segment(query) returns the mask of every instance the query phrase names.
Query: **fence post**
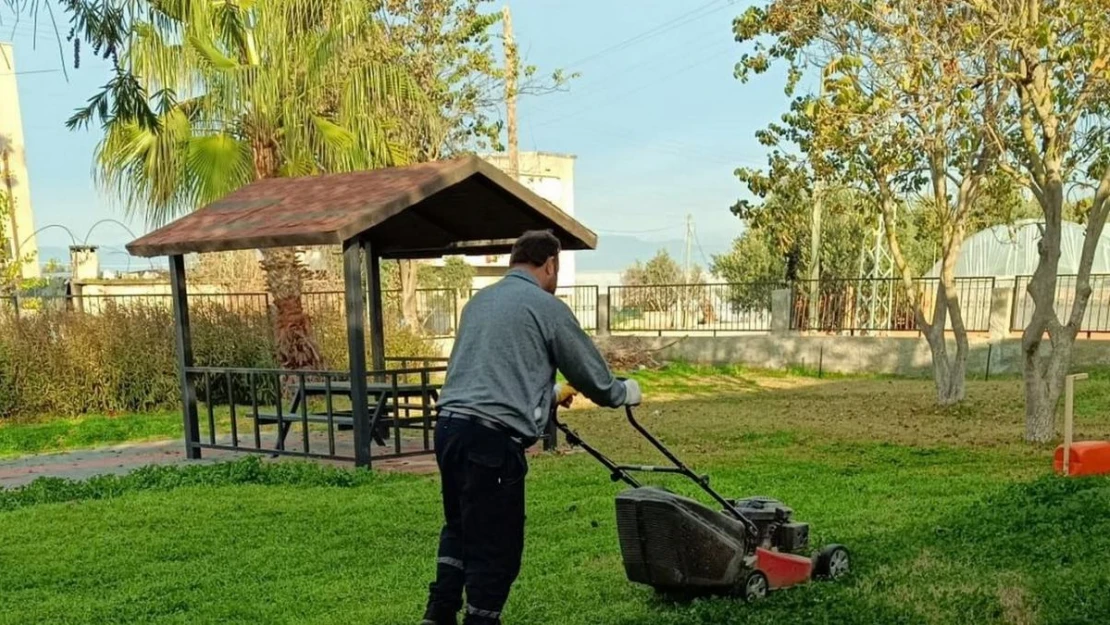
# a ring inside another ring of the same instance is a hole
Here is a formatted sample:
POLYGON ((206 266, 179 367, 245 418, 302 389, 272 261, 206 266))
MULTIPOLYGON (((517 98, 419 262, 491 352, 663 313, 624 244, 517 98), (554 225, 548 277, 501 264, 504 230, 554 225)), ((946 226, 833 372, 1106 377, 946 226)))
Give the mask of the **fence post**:
POLYGON ((989 318, 989 339, 992 343, 1001 341, 1009 337, 1014 313, 1014 294, 1016 286, 1016 280, 995 280, 991 290, 991 294, 989 318))
POLYGON ((611 334, 610 327, 610 296, 608 292, 604 293, 597 293, 597 303, 596 307, 597 317, 597 328, 596 332, 597 336, 608 336, 611 334))
POLYGON ((791 312, 791 301, 792 293, 790 289, 777 289, 772 292, 771 321, 771 332, 775 334, 785 334, 790 330, 791 312))

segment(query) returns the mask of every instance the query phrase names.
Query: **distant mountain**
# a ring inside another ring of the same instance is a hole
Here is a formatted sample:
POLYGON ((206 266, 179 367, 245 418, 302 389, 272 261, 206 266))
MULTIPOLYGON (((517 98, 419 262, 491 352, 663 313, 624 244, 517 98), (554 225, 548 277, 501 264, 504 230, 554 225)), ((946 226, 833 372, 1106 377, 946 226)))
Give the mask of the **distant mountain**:
MULTIPOLYGON (((627 236, 601 234, 599 238, 598 249, 591 251, 577 253, 575 262, 577 271, 621 271, 638 261, 645 262, 651 259, 661 249, 665 250, 676 260, 681 262, 685 253, 685 245, 683 239, 653 241, 627 236)), ((712 256, 727 252, 731 244, 731 240, 717 240, 706 237, 701 240, 700 250, 697 245, 692 246, 690 262, 703 268, 712 260, 712 256)))

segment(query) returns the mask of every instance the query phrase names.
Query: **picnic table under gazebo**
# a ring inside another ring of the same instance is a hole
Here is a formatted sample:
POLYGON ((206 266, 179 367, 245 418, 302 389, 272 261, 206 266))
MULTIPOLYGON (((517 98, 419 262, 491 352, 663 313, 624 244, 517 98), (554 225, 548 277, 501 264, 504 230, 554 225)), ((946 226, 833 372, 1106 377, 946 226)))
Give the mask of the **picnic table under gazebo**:
POLYGON ((443 362, 388 368, 385 348, 380 263, 382 259, 428 259, 454 255, 498 255, 508 253, 516 238, 529 229, 551 230, 568 250, 594 249, 597 236, 553 204, 475 155, 456 159, 402 167, 340 174, 258 180, 127 245, 130 254, 145 257, 168 256, 187 457, 199 460, 204 449, 276 454, 353 461, 356 466, 370 466, 373 442, 384 447, 387 436, 394 438, 392 450, 373 454, 374 459, 431 452, 430 432, 434 424, 435 379, 444 373, 443 362), (184 255, 250 249, 291 248, 326 245, 342 246, 348 370, 319 371, 195 366, 191 335, 184 255), (353 454, 337 453, 336 432, 346 429, 353 431, 353 454), (401 445, 403 429, 422 430, 414 449, 401 445), (264 445, 261 427, 278 425, 274 446, 264 445), (202 438, 198 390, 204 390, 207 429, 202 438), (300 448, 290 448, 286 440, 291 428, 300 425, 300 448), (291 387, 293 398, 283 411, 283 392, 291 387), (230 419, 216 418, 217 407, 227 407, 230 419), (240 419, 248 419, 252 432, 241 432, 240 419), (335 406, 339 396, 350 408, 335 406))

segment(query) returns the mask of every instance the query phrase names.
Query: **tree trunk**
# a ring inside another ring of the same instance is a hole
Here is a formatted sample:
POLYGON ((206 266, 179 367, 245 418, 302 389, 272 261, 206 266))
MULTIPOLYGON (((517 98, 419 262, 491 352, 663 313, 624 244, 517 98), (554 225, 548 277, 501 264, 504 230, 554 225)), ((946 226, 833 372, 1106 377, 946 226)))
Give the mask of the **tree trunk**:
POLYGON ((1026 352, 1024 373, 1026 408, 1026 439, 1031 442, 1048 443, 1056 437, 1056 410, 1064 385, 1074 341, 1061 336, 1064 340, 1056 341, 1051 354, 1044 355, 1026 352))
POLYGON ((419 317, 417 298, 417 277, 419 265, 415 260, 399 260, 399 278, 401 290, 401 302, 402 324, 414 332, 419 332, 422 327, 419 317))
POLYGON ((1055 437, 1055 414, 1065 374, 1070 365, 1071 345, 1075 338, 1060 322, 1055 309, 1058 265, 1061 254, 1061 219, 1063 207, 1063 185, 1058 183, 1045 190, 1041 199, 1046 218, 1042 236, 1038 244, 1039 261, 1027 289, 1035 307, 1029 323, 1023 332, 1022 343, 1024 358, 1025 407, 1026 423, 1025 440, 1032 442, 1046 443, 1055 437), (1053 349, 1050 354, 1042 355, 1040 347, 1047 334, 1053 349))
MULTIPOLYGON (((312 334, 310 321, 303 308, 302 297, 304 272, 295 249, 287 248, 261 249, 262 259, 261 265, 274 313, 274 321, 279 365, 285 369, 305 369, 322 370, 324 366, 322 354, 312 334)), ((275 140, 257 136, 251 139, 252 155, 256 179, 276 178, 279 168, 278 149, 275 140)))
POLYGON ((261 250, 263 259, 261 264, 274 311, 275 335, 280 366, 285 369, 323 369, 323 357, 312 334, 310 321, 302 307, 303 269, 294 249, 286 248, 261 250))
POLYGON ((938 304, 935 308, 934 318, 931 324, 923 324, 923 332, 931 352, 937 401, 939 406, 950 406, 962 402, 966 397, 966 364, 969 348, 966 329, 963 325, 958 303, 955 298, 949 299, 945 296, 946 290, 942 282, 938 290, 938 304), (953 319, 953 329, 956 341, 956 353, 950 360, 945 331, 949 312, 953 319))
POLYGON ((810 249, 808 330, 813 331, 819 330, 819 308, 821 264, 820 260, 822 232, 822 225, 824 193, 823 186, 819 180, 815 185, 814 198, 811 218, 810 249))

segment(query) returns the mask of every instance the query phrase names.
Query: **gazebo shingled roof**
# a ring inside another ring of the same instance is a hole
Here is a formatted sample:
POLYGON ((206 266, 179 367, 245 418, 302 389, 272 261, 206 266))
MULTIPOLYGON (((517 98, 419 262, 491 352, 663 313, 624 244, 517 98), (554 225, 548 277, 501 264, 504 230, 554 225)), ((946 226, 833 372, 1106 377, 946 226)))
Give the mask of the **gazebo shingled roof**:
POLYGON ((132 254, 146 257, 244 249, 340 244, 356 238, 373 240, 376 255, 385 258, 427 258, 455 254, 499 254, 508 252, 514 239, 529 229, 551 229, 568 250, 594 249, 598 237, 589 229, 492 165, 473 155, 455 159, 396 168, 304 177, 267 179, 251 183, 195 212, 135 240, 126 247, 132 254))
MULTIPOLYGON (((220 445, 215 437, 215 422, 209 410, 209 440, 201 440, 198 415, 197 376, 208 384, 211 375, 223 375, 230 390, 233 377, 243 370, 196 367, 194 362, 189 316, 189 302, 184 257, 188 253, 343 244, 344 304, 347 323, 350 420, 354 433, 355 465, 370 466, 372 437, 383 407, 379 401, 371 419, 367 376, 383 377, 386 368, 380 258, 425 258, 456 254, 504 254, 525 230, 550 229, 568 250, 593 249, 597 239, 593 232, 498 169, 474 156, 398 168, 311 177, 268 179, 254 182, 127 245, 128 251, 137 256, 169 256, 179 380, 181 388, 187 458, 200 459, 202 448, 242 450, 233 428, 233 446, 220 445), (366 333, 369 337, 372 372, 367 369, 366 333)), ((306 456, 336 458, 334 450, 323 456, 308 454, 307 402, 300 403, 306 456)), ((377 392, 379 398, 392 391, 396 418, 397 374, 394 370, 390 390, 377 392)), ((332 408, 328 400, 328 428, 334 435, 332 408)), ((427 399, 426 366, 420 393, 427 399)), ((258 439, 257 397, 252 397, 258 439)), ((276 420, 284 424, 279 399, 276 420)), ((253 395, 255 370, 248 370, 253 395)), ((229 405, 234 416, 234 395, 229 393, 229 405)), ((303 391, 304 372, 287 371, 300 377, 303 391)), ((258 370, 257 375, 272 375, 274 371, 258 370)), ((425 417, 425 448, 429 438, 425 417)), ((246 451, 261 452, 258 444, 246 451)), ((273 453, 290 453, 282 447, 273 453)))

